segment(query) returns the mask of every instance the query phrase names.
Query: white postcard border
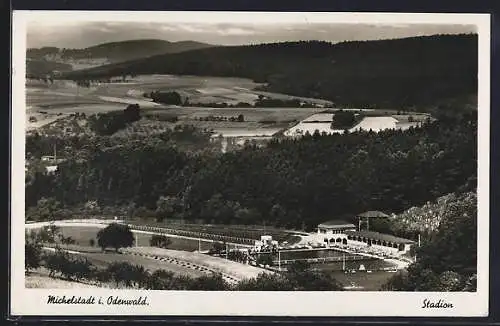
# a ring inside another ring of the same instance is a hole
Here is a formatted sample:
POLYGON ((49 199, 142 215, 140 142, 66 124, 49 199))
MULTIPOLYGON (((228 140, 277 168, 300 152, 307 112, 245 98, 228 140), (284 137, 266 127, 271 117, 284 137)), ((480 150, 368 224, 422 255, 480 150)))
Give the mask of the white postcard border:
POLYGON ((352 13, 324 13, 176 12, 140 12, 14 11, 13 16, 12 126, 11 217, 11 253, 10 314, 15 315, 88 315, 166 315, 207 316, 224 315, 247 316, 437 316, 478 317, 488 315, 489 283, 489 213, 490 63, 490 14, 466 14, 352 13), (296 21, 312 23, 356 23, 413 24, 417 23, 476 24, 479 37, 478 148, 478 268, 477 293, 397 292, 238 292, 162 291, 83 289, 74 290, 26 289, 24 284, 24 181, 25 123, 25 76, 26 22, 34 17, 37 21, 64 20, 69 22, 77 20, 96 21, 151 21, 165 19, 169 21, 196 22, 235 22, 274 23, 296 21), (130 298, 147 297, 148 306, 84 305, 47 305, 48 295, 91 296, 106 298, 111 295, 130 298), (454 304, 452 309, 422 309, 424 299, 435 301, 442 300, 454 304))

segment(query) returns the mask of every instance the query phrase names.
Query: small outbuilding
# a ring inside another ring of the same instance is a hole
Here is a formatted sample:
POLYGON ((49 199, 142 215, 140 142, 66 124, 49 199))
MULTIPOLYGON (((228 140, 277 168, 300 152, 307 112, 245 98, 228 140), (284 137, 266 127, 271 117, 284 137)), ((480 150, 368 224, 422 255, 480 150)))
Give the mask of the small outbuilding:
POLYGON ((358 231, 361 231, 361 227, 363 223, 366 225, 366 229, 368 232, 369 228, 369 225, 370 219, 386 219, 390 217, 390 216, 380 211, 367 211, 356 216, 358 220, 358 231))

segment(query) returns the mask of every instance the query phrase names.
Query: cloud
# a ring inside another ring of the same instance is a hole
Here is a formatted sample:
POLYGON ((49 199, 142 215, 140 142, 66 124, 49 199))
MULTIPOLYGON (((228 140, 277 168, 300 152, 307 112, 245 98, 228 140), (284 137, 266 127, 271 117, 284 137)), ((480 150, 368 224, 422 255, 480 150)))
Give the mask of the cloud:
POLYGON ((226 28, 220 29, 219 28, 218 33, 224 35, 252 35, 256 34, 256 31, 255 30, 236 27, 228 27, 230 28, 226 28))
POLYGON ((102 43, 147 38, 161 39, 174 42, 188 40, 221 45, 234 45, 254 43, 265 43, 282 41, 319 40, 334 42, 349 40, 369 40, 389 38, 398 38, 422 35, 460 33, 467 33, 474 32, 474 26, 466 25, 404 24, 393 24, 319 23, 296 22, 288 23, 216 23, 130 22, 108 22, 104 21, 88 22, 74 22, 67 20, 46 20, 29 23, 28 28, 27 42, 29 47, 55 46, 59 47, 78 48, 86 47, 102 43))

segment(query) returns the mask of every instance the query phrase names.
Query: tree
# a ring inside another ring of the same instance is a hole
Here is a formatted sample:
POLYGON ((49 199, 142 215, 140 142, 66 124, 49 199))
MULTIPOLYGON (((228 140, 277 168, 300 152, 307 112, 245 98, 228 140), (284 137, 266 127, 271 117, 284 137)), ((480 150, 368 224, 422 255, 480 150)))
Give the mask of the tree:
POLYGON ((356 118, 355 114, 351 111, 347 111, 339 110, 340 111, 336 111, 334 115, 333 120, 331 127, 333 129, 348 129, 354 126, 355 122, 356 122, 356 118))
POLYGON ((339 291, 343 290, 343 286, 329 274, 323 271, 313 271, 308 263, 303 261, 297 261, 290 265, 285 273, 286 278, 293 286, 294 290, 303 291, 339 291))
POLYGON ((464 283, 461 276, 457 273, 452 271, 447 271, 442 273, 439 277, 440 284, 440 288, 439 291, 442 292, 449 292, 460 291, 464 288, 464 283))
POLYGON ((157 220, 160 221, 166 218, 175 218, 182 210, 182 200, 177 197, 173 196, 162 196, 157 200, 156 207, 157 220))
POLYGON ((284 221, 285 223, 286 216, 286 212, 284 208, 279 204, 274 204, 271 209, 270 211, 270 215, 276 225, 283 225, 284 221))
POLYGON ((151 100, 152 98, 154 102, 167 104, 176 105, 181 105, 182 103, 182 99, 181 95, 177 92, 176 91, 170 92, 161 92, 155 91, 157 92, 153 92, 150 94, 151 100))
POLYGON ((39 267, 41 264, 41 249, 42 249, 40 244, 33 241, 26 240, 25 245, 25 268, 26 272, 28 272, 39 267))
POLYGON ((172 289, 175 285, 175 276, 172 271, 160 270, 156 270, 147 278, 146 283, 146 288, 154 290, 167 290, 172 289))
POLYGON ((137 104, 129 104, 124 111, 124 117, 126 122, 132 122, 136 121, 140 119, 140 106, 137 104))
POLYGON ((49 225, 47 225, 42 227, 40 230, 32 232, 32 236, 38 241, 42 243, 55 243, 57 239, 62 237, 62 235, 59 227, 53 224, 49 225))
POLYGON ((98 245, 104 250, 109 247, 114 248, 117 252, 119 248, 126 247, 131 247, 134 243, 134 237, 132 232, 129 226, 127 225, 115 223, 111 223, 105 228, 100 230, 97 234, 98 245))
POLYGON ((240 122, 244 122, 244 115, 243 114, 239 114, 237 118, 237 121, 240 122))
POLYGON ((268 266, 272 266, 273 264, 273 255, 271 254, 260 254, 257 258, 256 262, 257 262, 258 265, 268 266))
POLYGON ((56 252, 45 255, 43 259, 45 263, 45 267, 49 270, 49 276, 52 277, 58 272, 62 275, 68 275, 69 265, 71 262, 68 254, 59 248, 56 248, 56 252))
POLYGON ((236 287, 236 290, 243 291, 293 291, 293 285, 288 281, 286 277, 282 274, 277 273, 273 274, 263 272, 254 278, 245 279, 239 282, 236 287))
POLYGON ((132 264, 125 262, 114 262, 109 264, 107 268, 108 273, 115 282, 118 287, 123 282, 125 286, 130 287, 136 281, 136 270, 132 264))
POLYGON ((215 254, 219 255, 224 251, 226 250, 226 246, 224 243, 220 242, 214 242, 212 246, 209 251, 211 254, 215 254))
POLYGON ((153 235, 150 240, 150 246, 154 247, 165 248, 166 250, 171 243, 172 242, 171 239, 165 236, 161 235, 153 235))
POLYGON ((215 274, 201 276, 193 280, 189 286, 189 290, 212 291, 223 291, 229 289, 229 284, 223 279, 222 274, 218 273, 213 273, 215 274))
POLYGON ((61 204, 56 199, 52 197, 48 198, 43 197, 38 200, 35 210, 31 211, 27 218, 31 220, 38 221, 46 221, 53 220, 57 217, 57 213, 59 212, 61 204))

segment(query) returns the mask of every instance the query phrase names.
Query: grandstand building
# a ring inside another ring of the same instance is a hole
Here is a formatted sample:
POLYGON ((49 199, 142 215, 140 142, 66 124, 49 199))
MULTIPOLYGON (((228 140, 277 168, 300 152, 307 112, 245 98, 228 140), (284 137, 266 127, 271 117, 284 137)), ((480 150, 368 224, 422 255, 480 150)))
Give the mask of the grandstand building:
POLYGON ((314 236, 316 243, 326 244, 327 247, 338 246, 363 249, 368 249, 377 253, 394 254, 400 255, 408 252, 415 242, 411 240, 377 232, 365 230, 358 230, 354 224, 345 221, 337 220, 320 223, 317 228, 317 232, 314 236))
POLYGON ((369 231, 346 231, 346 235, 348 240, 347 242, 349 246, 353 245, 359 247, 371 247, 376 250, 392 253, 402 254, 408 252, 415 243, 414 241, 390 235, 377 232, 369 231))

